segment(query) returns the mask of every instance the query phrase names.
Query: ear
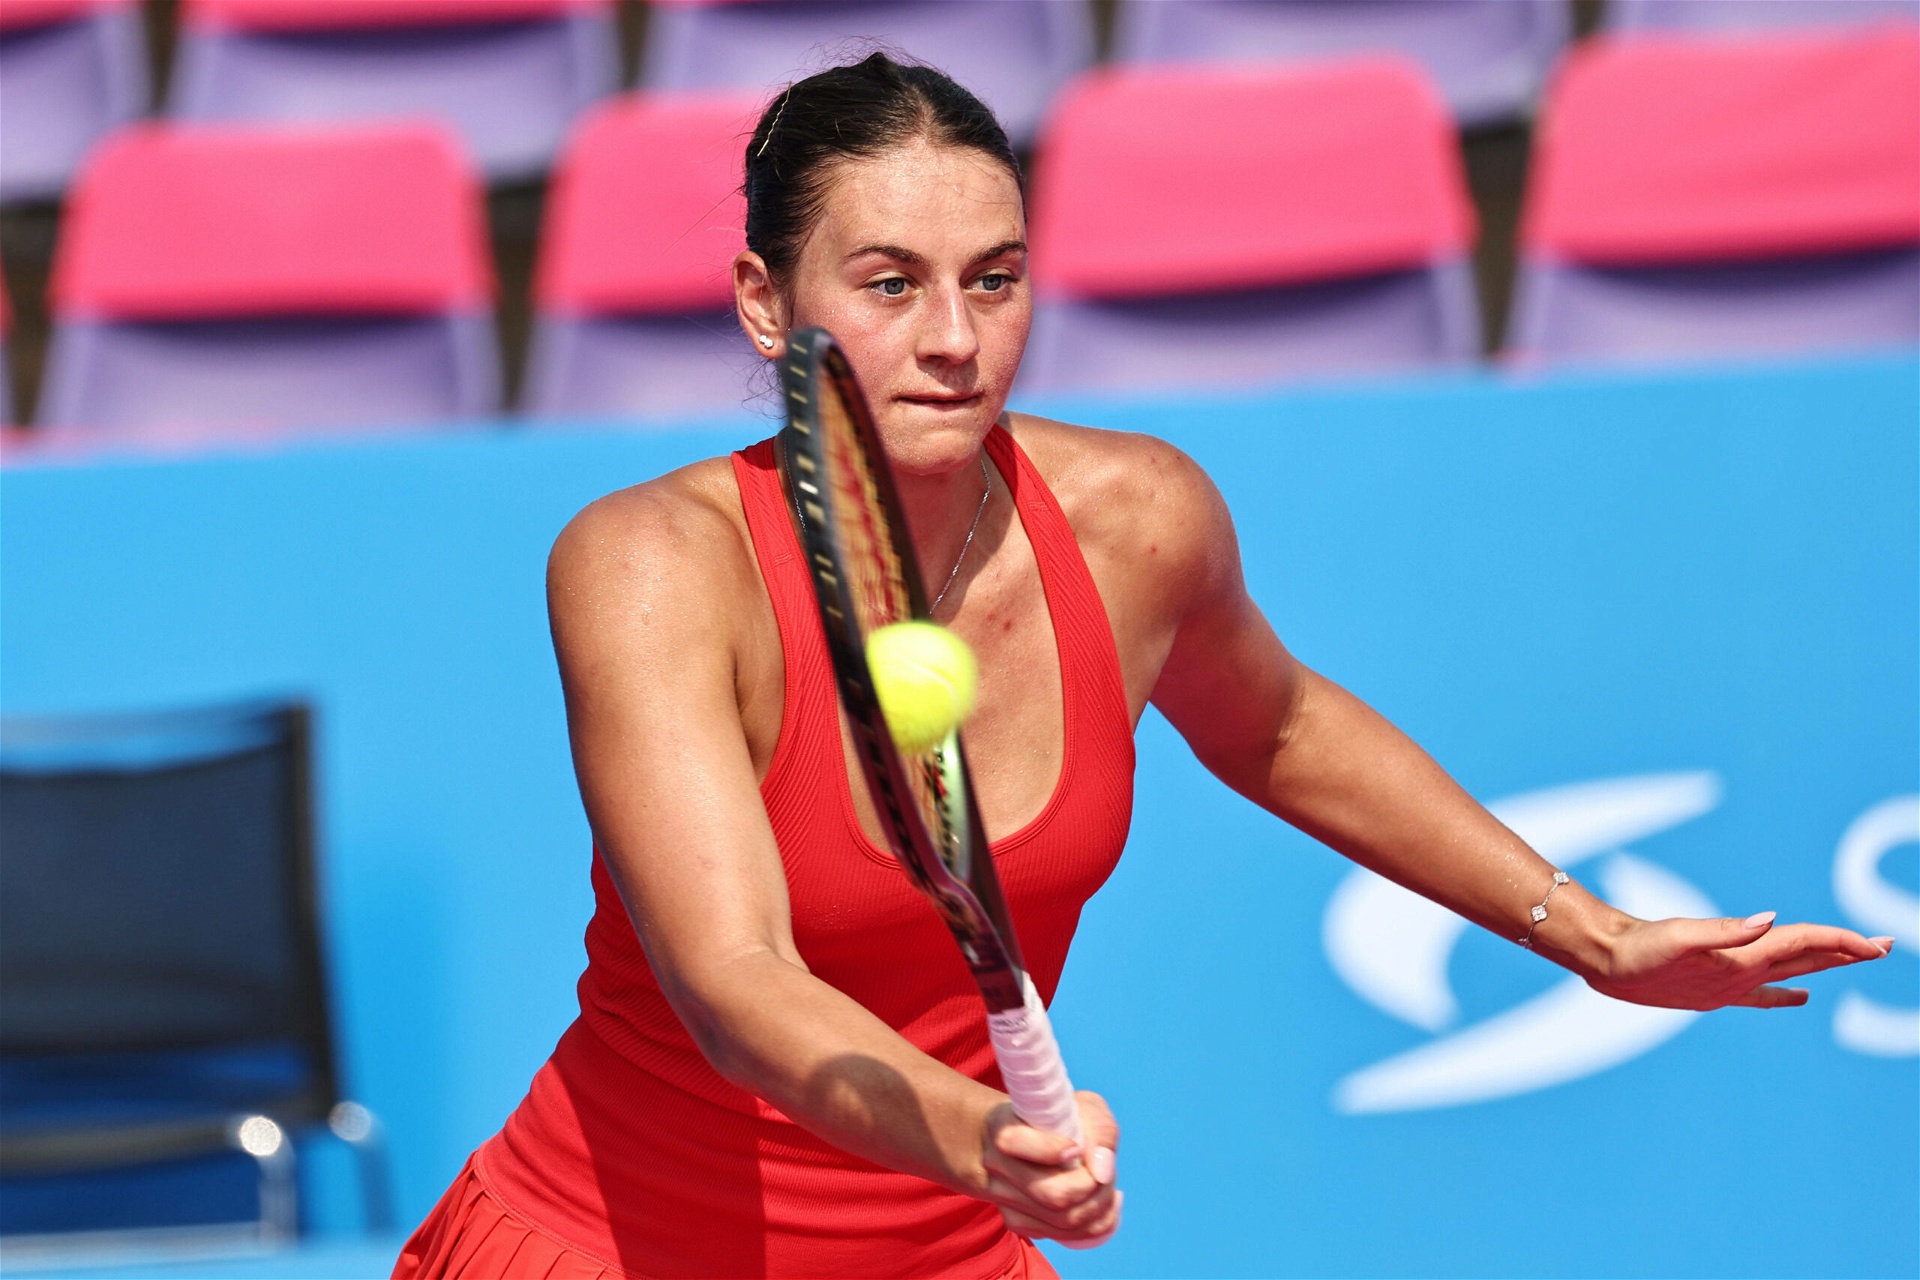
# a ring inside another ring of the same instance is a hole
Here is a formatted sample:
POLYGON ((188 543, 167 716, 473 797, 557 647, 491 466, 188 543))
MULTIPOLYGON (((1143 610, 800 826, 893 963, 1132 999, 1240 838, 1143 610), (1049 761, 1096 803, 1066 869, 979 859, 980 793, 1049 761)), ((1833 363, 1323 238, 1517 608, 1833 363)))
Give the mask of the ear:
POLYGON ((732 276, 739 322, 751 341, 756 353, 770 359, 778 359, 785 350, 785 305, 761 256, 749 250, 741 252, 733 261, 732 276))

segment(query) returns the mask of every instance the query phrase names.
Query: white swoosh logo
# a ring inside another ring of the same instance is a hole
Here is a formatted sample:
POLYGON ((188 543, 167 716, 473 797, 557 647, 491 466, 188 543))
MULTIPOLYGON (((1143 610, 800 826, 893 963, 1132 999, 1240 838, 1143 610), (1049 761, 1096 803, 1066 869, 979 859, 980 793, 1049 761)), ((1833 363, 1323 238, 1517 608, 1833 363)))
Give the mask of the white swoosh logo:
MULTIPOLYGON (((1635 1005, 1600 996, 1573 976, 1544 993, 1472 1026, 1350 1074, 1334 1090, 1335 1109, 1350 1114, 1442 1107, 1528 1092, 1598 1072, 1646 1052, 1684 1029, 1697 1014, 1635 1005)), ((1716 808, 1722 791, 1718 777, 1708 771, 1611 779, 1526 793, 1492 803, 1489 808, 1549 861, 1565 868, 1605 852, 1597 877, 1602 897, 1642 918, 1716 915, 1715 906, 1689 881, 1620 849, 1623 843, 1670 829, 1716 808)), ((1365 869, 1355 869, 1336 889, 1324 919, 1324 943, 1333 968, 1358 994, 1391 1015, 1436 1034, 1451 1026, 1460 1013, 1447 979, 1447 960, 1468 923, 1444 908, 1365 869)))
MULTIPOLYGON (((1920 796, 1897 796, 1873 807, 1851 824, 1840 840, 1832 873, 1836 900, 1863 932, 1891 935, 1900 948, 1920 951, 1920 897, 1880 875, 1880 862, 1892 849, 1920 841, 1920 796)), ((1885 1005, 1854 989, 1844 993, 1833 1017, 1833 1033, 1838 1044, 1857 1052, 1883 1057, 1920 1057, 1920 1009, 1885 1005)))

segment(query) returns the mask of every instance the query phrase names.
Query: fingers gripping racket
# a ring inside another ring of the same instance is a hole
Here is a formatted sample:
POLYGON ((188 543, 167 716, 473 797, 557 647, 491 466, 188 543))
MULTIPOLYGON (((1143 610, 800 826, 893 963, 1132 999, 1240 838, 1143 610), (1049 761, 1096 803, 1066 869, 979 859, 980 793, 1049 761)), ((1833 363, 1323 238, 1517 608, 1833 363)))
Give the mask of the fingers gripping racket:
POLYGON ((840 696, 854 735, 856 749, 891 848, 914 883, 928 896, 955 938, 986 1003, 989 1034, 1014 1110, 1024 1122, 1083 1144, 1076 1100, 1044 1008, 1023 963, 972 793, 965 755, 957 731, 926 753, 905 753, 896 743, 883 716, 866 658, 865 638, 884 625, 928 616, 926 597, 892 477, 866 403, 845 357, 825 330, 813 328, 791 334, 781 369, 787 419, 777 454, 824 625, 840 696))

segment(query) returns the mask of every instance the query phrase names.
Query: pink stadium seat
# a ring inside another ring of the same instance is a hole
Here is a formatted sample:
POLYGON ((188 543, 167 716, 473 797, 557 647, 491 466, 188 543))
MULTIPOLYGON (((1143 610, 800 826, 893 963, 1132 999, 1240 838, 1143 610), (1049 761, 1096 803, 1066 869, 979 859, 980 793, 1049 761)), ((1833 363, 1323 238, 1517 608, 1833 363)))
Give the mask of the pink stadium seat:
POLYGON ((136 125, 104 144, 77 179, 58 246, 51 286, 55 331, 40 421, 86 427, 340 425, 444 419, 491 412, 497 404, 497 362, 489 310, 492 287, 478 187, 454 143, 432 125, 399 124, 304 130, 136 125))
POLYGON ((1089 0, 674 0, 655 0, 651 7, 641 85, 653 89, 735 88, 758 92, 774 89, 874 44, 925 61, 944 70, 993 108, 1017 146, 1031 140, 1050 99, 1067 79, 1092 63, 1094 55, 1093 19, 1089 0))
POLYGON ((1920 25, 1894 25, 1729 38, 1648 35, 1598 41, 1576 51, 1551 89, 1522 235, 1523 268, 1515 344, 1521 357, 1545 359, 1674 358, 1920 343, 1920 25))
POLYGON ((1432 76, 1461 124, 1469 126, 1512 118, 1530 110, 1547 71, 1569 36, 1570 0, 1119 0, 1115 15, 1114 56, 1120 62, 1296 60, 1391 52, 1417 60, 1432 76))
POLYGON ((543 173, 573 118, 589 103, 613 89, 617 72, 612 0, 182 0, 180 65, 171 113, 185 119, 273 122, 310 122, 385 116, 431 116, 454 128, 490 179, 518 181, 543 173))
POLYGON ((1385 57, 1309 67, 1194 67, 1108 71, 1086 77, 1066 93, 1040 146, 1030 234, 1038 314, 1021 381, 1022 391, 1265 382, 1292 377, 1465 363, 1478 354, 1477 315, 1467 261, 1475 231, 1451 119, 1417 65, 1385 57))
POLYGON ((107 132, 145 111, 148 92, 144 39, 138 0, 5 0, 0 5, 0 203, 58 197, 87 148, 107 132))
POLYGON ((762 105, 758 94, 632 94, 596 108, 583 119, 556 169, 536 280, 537 319, 527 401, 529 412, 541 417, 692 413, 738 408, 747 397, 748 372, 761 362, 749 349, 732 311, 731 260, 744 246, 744 204, 739 193, 743 149, 762 105))

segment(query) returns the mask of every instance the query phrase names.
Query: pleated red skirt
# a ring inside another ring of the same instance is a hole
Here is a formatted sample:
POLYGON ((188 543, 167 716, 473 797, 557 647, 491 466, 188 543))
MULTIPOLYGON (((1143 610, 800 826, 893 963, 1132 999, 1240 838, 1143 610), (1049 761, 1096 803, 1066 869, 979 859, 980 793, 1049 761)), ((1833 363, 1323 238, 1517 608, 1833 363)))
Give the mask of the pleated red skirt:
POLYGON ((478 1175, 472 1158, 406 1244, 393 1272, 394 1280, 426 1280, 433 1277, 473 1280, 624 1280, 629 1274, 616 1266, 592 1257, 540 1230, 510 1210, 490 1192, 478 1175))
MULTIPOLYGON (((564 1243, 514 1213, 487 1188, 470 1159, 441 1199, 407 1242, 393 1270, 393 1280, 648 1280, 564 1243)), ((1024 1239, 1012 1265, 993 1280, 1059 1280, 1057 1273, 1033 1243, 1024 1239)))

